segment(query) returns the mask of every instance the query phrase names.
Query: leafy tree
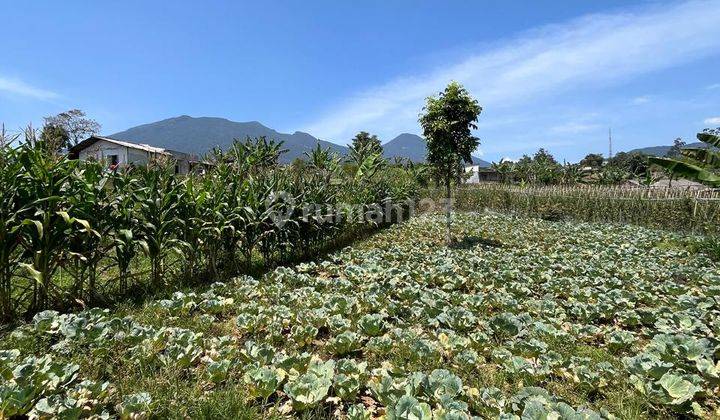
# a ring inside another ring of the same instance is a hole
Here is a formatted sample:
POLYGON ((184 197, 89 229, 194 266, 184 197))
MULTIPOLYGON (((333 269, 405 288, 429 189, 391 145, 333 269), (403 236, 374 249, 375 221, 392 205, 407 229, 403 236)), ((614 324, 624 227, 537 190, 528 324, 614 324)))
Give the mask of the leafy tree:
POLYGON ((500 162, 494 162, 491 164, 491 168, 496 171, 499 175, 503 183, 509 182, 512 173, 514 169, 514 165, 512 161, 503 158, 500 162))
POLYGON ((531 157, 527 155, 523 155, 514 165, 514 169, 513 170, 516 177, 523 183, 527 183, 532 182, 532 178, 533 170, 532 165, 533 161, 531 157))
POLYGON ((531 169, 532 169, 535 183, 548 184, 552 184, 558 182, 561 176, 561 166, 554 157, 553 155, 543 148, 540 148, 533 157, 531 169))
POLYGON ((541 165, 559 165, 559 164, 552 154, 543 148, 540 148, 533 157, 533 161, 541 165))
POLYGON ((679 137, 674 140, 674 144, 673 145, 668 151, 665 156, 668 157, 678 157, 681 153, 682 149, 686 146, 686 142, 685 142, 679 137))
POLYGON ((378 155, 382 156, 383 150, 380 141, 376 135, 371 135, 367 132, 361 131, 352 139, 352 143, 349 149, 349 161, 359 165, 370 155, 378 155))
POLYGON ((590 167, 596 169, 601 167, 604 162, 604 157, 599 154, 592 153, 585 156, 578 164, 582 167, 590 167))
POLYGON ((471 134, 471 129, 477 129, 476 123, 482 108, 458 82, 452 82, 436 97, 429 97, 419 119, 427 144, 427 160, 434 168, 438 176, 444 181, 446 189, 446 210, 447 230, 446 239, 449 245, 451 241, 451 183, 453 179, 459 178, 463 170, 461 162, 472 163, 471 153, 479 146, 479 139, 471 134))
POLYGON ((647 170, 648 164, 648 156, 640 153, 634 152, 630 153, 624 152, 620 152, 608 160, 608 165, 625 171, 635 176, 643 176, 647 170))
POLYGON ((86 138, 99 133, 102 125, 92 119, 88 118, 84 112, 78 109, 72 109, 53 116, 45 117, 45 126, 50 126, 54 129, 59 128, 63 129, 67 135, 67 143, 62 147, 71 147, 75 145, 86 138))
POLYGON ((662 158, 654 157, 650 158, 650 163, 657 165, 671 172, 671 175, 697 181, 710 186, 715 187, 720 186, 720 175, 717 174, 720 170, 720 152, 713 148, 720 148, 720 128, 716 129, 707 129, 697 135, 698 140, 707 144, 710 148, 685 148, 681 150, 679 158, 662 158))
POLYGON ((583 182, 583 173, 581 169, 581 165, 577 164, 565 163, 561 168, 561 183, 568 185, 576 184, 583 182))
POLYGON ((616 185, 621 183, 627 179, 629 174, 625 171, 619 168, 614 166, 609 165, 602 168, 598 174, 598 183, 605 185, 616 185))
MULTIPOLYGON (((568 182, 569 177, 578 178, 566 171, 572 171, 571 168, 565 168, 546 150, 541 148, 531 157, 525 154, 513 165, 512 170, 514 177, 523 183, 540 184, 552 184, 562 182, 568 182)), ((575 174, 579 176, 579 171, 575 174)))
POLYGON ((45 124, 40 133, 40 140, 43 149, 51 153, 57 153, 68 146, 69 140, 68 132, 61 126, 53 124, 45 124))

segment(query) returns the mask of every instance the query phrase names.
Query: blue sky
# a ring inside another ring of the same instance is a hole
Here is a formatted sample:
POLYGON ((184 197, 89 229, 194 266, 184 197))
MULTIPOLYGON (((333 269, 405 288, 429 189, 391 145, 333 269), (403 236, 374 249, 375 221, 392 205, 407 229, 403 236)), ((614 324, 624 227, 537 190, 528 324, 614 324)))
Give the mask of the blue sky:
POLYGON ((693 142, 696 131, 720 125, 720 1, 677 2, 581 1, 534 2, 518 1, 406 1, 148 2, 0 1, 4 23, 0 27, 0 120, 12 131, 31 122, 39 127, 43 116, 80 107, 102 124, 105 135, 137 125, 179 115, 224 117, 238 122, 255 120, 283 132, 305 131, 324 139, 344 144, 359 130, 371 131, 386 141, 402 132, 421 133, 416 119, 425 99, 453 79, 463 83, 484 107, 477 134, 482 140, 477 154, 488 160, 518 156, 544 146, 561 159, 576 160, 590 152, 607 153, 607 129, 612 126, 615 150, 671 143, 677 136, 693 142))

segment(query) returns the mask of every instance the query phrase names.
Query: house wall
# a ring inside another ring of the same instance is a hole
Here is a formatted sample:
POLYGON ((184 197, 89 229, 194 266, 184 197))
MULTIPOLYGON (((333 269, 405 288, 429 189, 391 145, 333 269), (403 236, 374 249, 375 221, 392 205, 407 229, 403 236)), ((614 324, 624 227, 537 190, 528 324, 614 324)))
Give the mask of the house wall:
POLYGON ((484 168, 481 169, 479 166, 475 165, 476 166, 470 166, 465 168, 465 172, 470 174, 470 177, 464 182, 472 184, 483 182, 498 182, 502 180, 500 174, 492 170, 488 170, 484 168))
POLYGON ((179 174, 186 174, 190 172, 190 165, 188 155, 184 153, 172 151, 169 151, 173 156, 176 160, 177 165, 179 174))
POLYGON ((186 160, 180 160, 178 161, 179 167, 179 173, 181 174, 185 174, 189 173, 190 169, 190 166, 188 161, 186 160))
MULTIPOLYGON (((138 166, 146 165, 152 158, 155 155, 151 152, 120 145, 103 140, 99 140, 91 146, 80 151, 78 155, 80 160, 90 160, 88 159, 98 160, 109 159, 110 156, 114 155, 118 156, 118 165, 126 165, 130 164, 138 166)), ((186 174, 190 172, 190 167, 188 155, 178 152, 170 152, 176 161, 178 172, 180 174, 186 174)))
POLYGON ((127 148, 128 152, 128 163, 138 166, 145 165, 149 162, 149 152, 130 148, 127 148))
POLYGON ((477 173, 479 182, 497 182, 501 181, 501 177, 499 173, 495 172, 479 172, 478 175, 477 173))
POLYGON ((466 174, 470 172, 470 177, 464 182, 468 183, 477 183, 479 182, 478 173, 478 166, 469 166, 465 168, 465 170, 466 174))
POLYGON ((79 152, 79 159, 82 160, 91 160, 89 159, 98 160, 109 159, 110 156, 114 155, 118 156, 118 163, 122 165, 128 163, 128 157, 127 148, 116 144, 101 140, 95 143, 91 146, 79 152))

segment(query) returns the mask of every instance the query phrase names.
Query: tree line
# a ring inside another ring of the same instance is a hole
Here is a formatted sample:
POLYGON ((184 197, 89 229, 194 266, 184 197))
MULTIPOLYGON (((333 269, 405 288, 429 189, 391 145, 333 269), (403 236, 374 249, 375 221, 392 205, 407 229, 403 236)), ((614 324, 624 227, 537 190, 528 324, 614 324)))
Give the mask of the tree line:
MULTIPOLYGON (((587 155, 577 163, 560 162, 546 149, 542 148, 532 155, 524 155, 516 161, 508 160, 502 160, 491 164, 491 168, 497 172, 501 182, 528 185, 563 185, 584 184, 617 185, 633 179, 638 185, 650 186, 661 179, 669 179, 670 183, 682 174, 676 171, 672 171, 668 166, 659 164, 662 160, 654 159, 652 156, 637 152, 620 152, 610 158, 606 158, 602 155, 593 153, 587 155)), ((675 144, 663 159, 676 160, 682 160, 685 155, 682 151, 683 143, 679 144, 677 139, 675 144)))

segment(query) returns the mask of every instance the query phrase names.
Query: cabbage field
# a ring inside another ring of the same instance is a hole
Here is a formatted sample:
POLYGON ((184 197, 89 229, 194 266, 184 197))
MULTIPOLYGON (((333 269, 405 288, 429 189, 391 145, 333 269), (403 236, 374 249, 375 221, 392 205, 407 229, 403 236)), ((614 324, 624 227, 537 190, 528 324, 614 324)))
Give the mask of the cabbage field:
POLYGON ((241 277, 203 289, 185 290, 138 307, 128 306, 110 310, 92 309, 68 315, 47 310, 0 339, 0 416, 148 418, 153 417, 232 418, 280 417, 370 419, 560 418, 565 419, 720 417, 720 266, 696 250, 700 238, 630 226, 558 222, 485 213, 458 215, 453 225, 459 243, 449 248, 443 244, 443 217, 426 215, 387 229, 358 244, 316 262, 278 268, 261 278, 241 277))

